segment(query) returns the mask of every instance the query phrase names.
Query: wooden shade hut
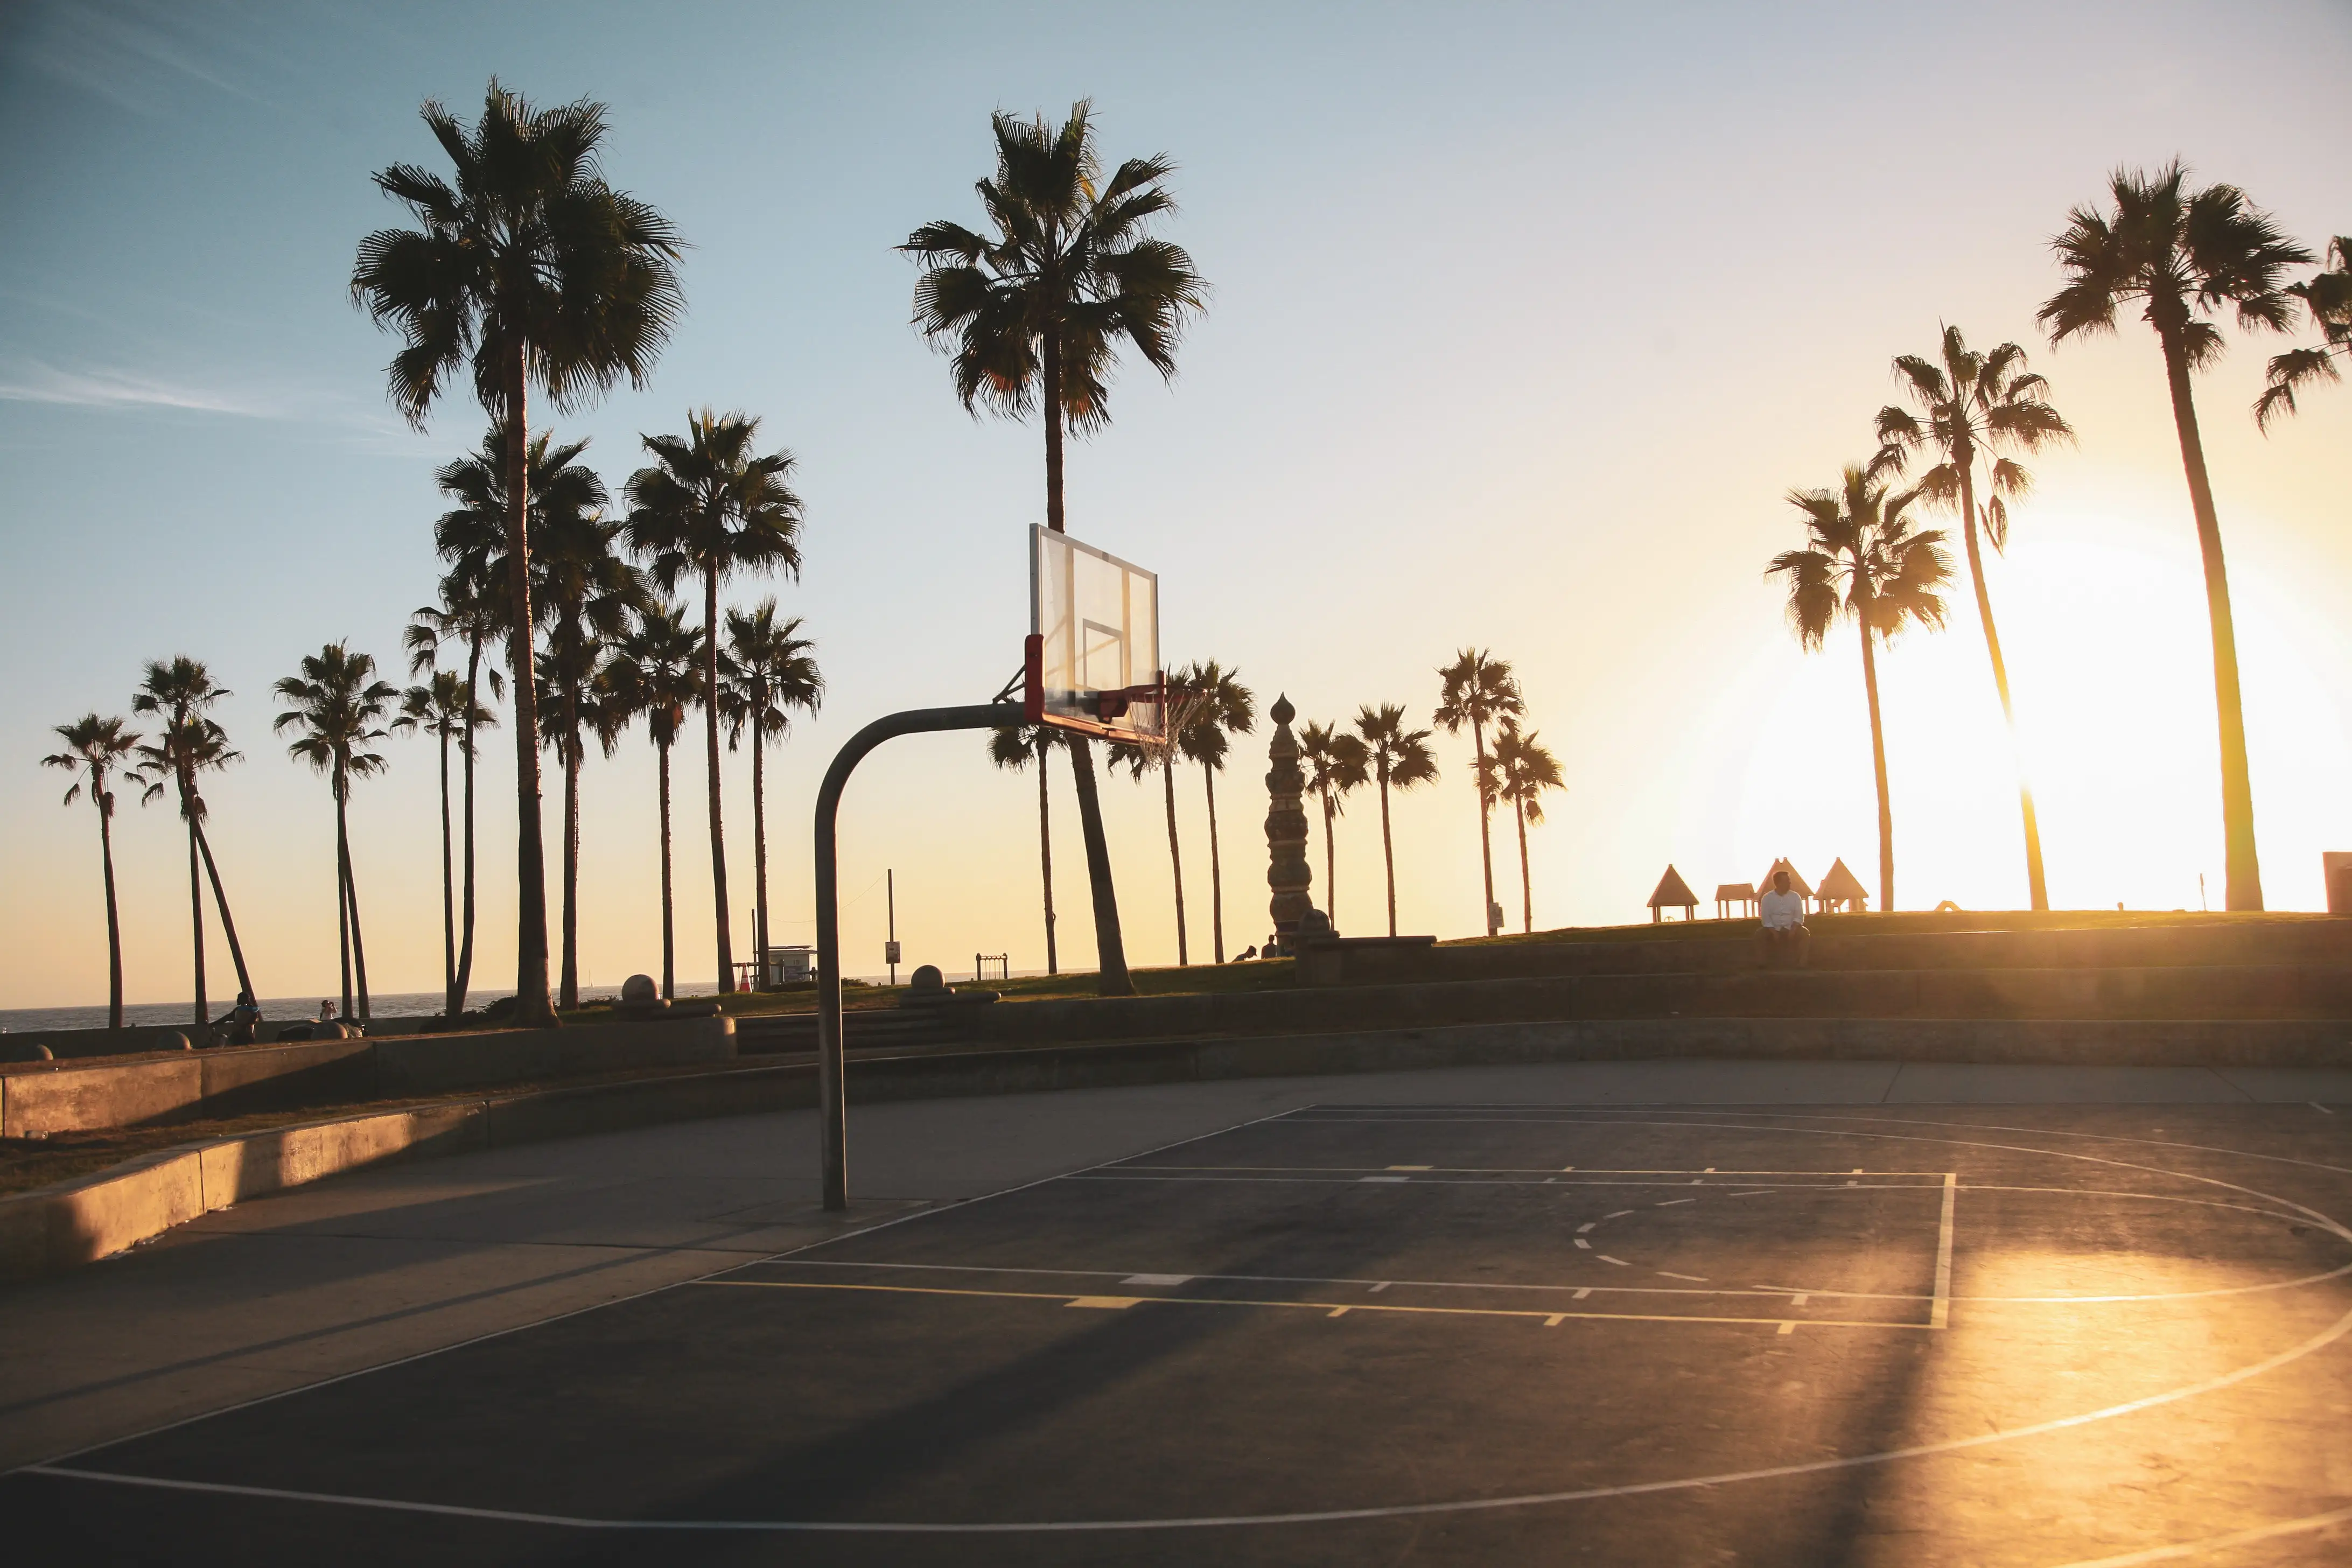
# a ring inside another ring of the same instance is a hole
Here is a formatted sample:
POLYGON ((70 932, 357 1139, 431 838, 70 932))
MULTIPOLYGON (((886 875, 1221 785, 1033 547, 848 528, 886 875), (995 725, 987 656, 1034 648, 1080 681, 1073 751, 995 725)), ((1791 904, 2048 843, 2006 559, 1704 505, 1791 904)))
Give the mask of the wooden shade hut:
POLYGON ((1772 889, 1775 876, 1785 871, 1790 877, 1791 890, 1809 901, 1815 898, 1814 890, 1798 872, 1788 858, 1778 858, 1755 885, 1759 896, 1772 889))
POLYGON ((1697 899, 1671 863, 1648 902, 1654 923, 1662 923, 1664 907, 1681 907, 1685 909, 1686 921, 1695 920, 1697 899))
POLYGON ((1753 884, 1720 884, 1715 891, 1715 897, 1718 909, 1718 919, 1729 919, 1731 905, 1741 905, 1741 915, 1751 918, 1757 914, 1759 894, 1753 884))
POLYGON ((1816 898, 1823 912, 1842 908, 1847 912, 1864 912, 1867 904, 1866 889, 1841 858, 1834 859, 1832 866, 1824 877, 1816 898))

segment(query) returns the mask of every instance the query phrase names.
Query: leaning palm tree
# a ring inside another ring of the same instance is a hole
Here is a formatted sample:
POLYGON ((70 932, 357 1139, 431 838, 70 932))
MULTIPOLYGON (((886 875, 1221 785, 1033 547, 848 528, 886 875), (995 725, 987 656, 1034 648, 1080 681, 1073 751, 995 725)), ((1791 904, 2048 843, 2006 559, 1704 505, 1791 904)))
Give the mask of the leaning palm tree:
POLYGON ((2294 350, 2270 359, 2266 387, 2253 406, 2258 427, 2266 431, 2271 419, 2280 413, 2295 414, 2297 391, 2315 380, 2336 382, 2342 377, 2335 361, 2340 356, 2352 356, 2352 237, 2337 236, 2328 245, 2328 268, 2305 281, 2287 286, 2285 292, 2302 300, 2311 321, 2322 335, 2321 346, 2294 350))
POLYGON ((352 782, 385 771, 385 758, 365 748, 387 734, 381 722, 401 693, 390 683, 373 679, 376 668, 372 656, 352 653, 346 643, 331 643, 300 660, 300 674, 278 680, 273 693, 294 706, 279 713, 272 726, 277 732, 297 731, 288 753, 329 777, 336 812, 339 938, 341 942, 343 1016, 371 1016, 360 916, 349 847, 347 809, 352 782))
POLYGON ((445 946, 445 1017, 456 1019, 463 1009, 457 940, 449 759, 453 743, 465 754, 467 778, 470 786, 472 738, 477 728, 495 724, 495 714, 469 700, 467 676, 428 666, 430 681, 407 688, 401 695, 400 711, 390 726, 394 731, 426 732, 438 742, 445 946))
POLYGON ((155 715, 162 721, 162 730, 153 743, 142 745, 137 775, 147 787, 142 799, 148 804, 162 797, 166 780, 174 786, 180 813, 188 829, 194 985, 194 1022, 201 1030, 209 1025, 205 978, 203 900, 198 879, 199 861, 209 881, 243 994, 256 994, 204 825, 208 815, 198 781, 204 773, 224 770, 242 755, 228 745, 225 731, 205 710, 232 692, 215 683, 202 662, 181 655, 168 662, 150 661, 131 701, 134 713, 155 715))
POLYGON ((733 964, 724 846, 719 744, 719 583, 738 572, 799 574, 802 503, 786 482, 796 460, 783 449, 761 457, 752 452, 760 420, 737 412, 721 416, 707 409, 689 415, 688 436, 643 437, 656 462, 634 474, 627 484, 629 543, 650 560, 652 574, 667 593, 689 571, 701 576, 704 592, 703 705, 706 710, 708 797, 719 991, 733 990, 733 964))
POLYGON ((1336 816, 1343 812, 1346 795, 1370 782, 1369 752, 1362 740, 1330 724, 1310 723, 1298 732, 1299 759, 1307 765, 1307 786, 1318 796, 1322 809, 1327 863, 1326 913, 1338 930, 1334 826, 1336 816))
POLYGON ((1391 788, 1402 791, 1435 780, 1437 773, 1435 761, 1427 744, 1432 731, 1406 729, 1405 710, 1401 705, 1362 706, 1355 721, 1381 800, 1389 935, 1397 935, 1396 900, 1389 797, 1391 788))
POLYGON ((1548 791, 1566 787, 1556 755, 1541 744, 1535 731, 1521 731, 1516 719, 1505 719, 1500 726, 1494 748, 1487 760, 1489 794, 1510 804, 1514 810, 1522 869, 1523 932, 1532 932, 1531 879, 1527 838, 1527 826, 1544 822, 1542 796, 1548 791))
POLYGON ((1053 889, 1047 762, 1053 750, 1064 742, 1067 732, 1055 726, 1041 723, 1002 727, 989 731, 989 756, 993 766, 1018 771, 1035 762, 1038 782, 1041 864, 1046 957, 1048 976, 1058 973, 1053 889))
POLYGON ((1880 909, 1895 910, 1893 822, 1874 648, 1913 623, 1940 629, 1947 611, 1939 590, 1949 583, 1950 565, 1941 530, 1913 531, 1906 513, 1917 490, 1891 494, 1861 466, 1847 467, 1840 488, 1791 491, 1788 498, 1805 518, 1807 547, 1777 554, 1766 574, 1788 578, 1787 615, 1802 647, 1817 651, 1838 621, 1850 616, 1859 628, 1873 749, 1880 845, 1880 909))
POLYGON ((600 677, 600 736, 609 755, 628 719, 642 715, 657 754, 662 942, 662 996, 675 997, 675 946, 670 799, 670 753, 683 726, 687 709, 701 692, 698 656, 701 639, 686 623, 684 606, 671 605, 639 611, 635 626, 614 641, 600 677))
MULTIPOLYGON (((2072 426, 2046 402, 2047 381, 2027 371, 2025 352, 2015 342, 2004 342, 1987 354, 1969 349, 1958 328, 1947 325, 1937 359, 1905 354, 1894 360, 1895 375, 1917 411, 1893 405, 1882 408, 1875 428, 1882 447, 1871 468, 1875 472, 1901 473, 1913 454, 1930 449, 1938 459, 1918 480, 1917 491, 1924 500, 1957 510, 1996 689, 2015 755, 2017 744, 2009 677, 1996 626, 1978 539, 1979 522, 1996 552, 2006 548, 2009 501, 2028 492, 2032 477, 2009 452, 2032 452, 2053 441, 2073 439, 2072 426), (1985 502, 1978 502, 1979 464, 1983 465, 1985 502)), ((2031 908, 2040 911, 2049 908, 2037 815, 2029 779, 2019 758, 2018 777, 2031 908)))
POLYGON ((509 563, 505 588, 514 687, 519 827, 518 1021, 551 1026, 537 716, 529 631, 538 623, 530 603, 527 461, 529 387, 534 383, 559 410, 576 407, 625 377, 641 388, 683 305, 674 267, 682 247, 674 227, 650 206, 606 184, 598 160, 606 128, 604 106, 586 100, 539 110, 491 81, 480 120, 470 131, 436 100, 425 103, 422 117, 456 169, 456 184, 415 164, 394 164, 373 176, 382 192, 407 206, 420 227, 378 229, 361 241, 351 282, 352 300, 405 340, 390 366, 390 399, 419 429, 445 383, 469 369, 478 398, 503 433, 509 563))
POLYGON ((778 623, 776 602, 771 596, 749 614, 730 609, 726 619, 727 644, 721 658, 721 708, 729 722, 729 749, 737 749, 748 727, 751 738, 755 850, 755 971, 765 984, 771 938, 764 812, 764 753, 769 739, 785 736, 794 710, 814 716, 821 708, 825 684, 814 657, 814 641, 798 636, 803 621, 799 616, 778 623))
POLYGON ((1222 885, 1214 783, 1229 752, 1231 735, 1249 732, 1255 727, 1255 694, 1237 681, 1236 675, 1213 661, 1196 662, 1171 679, 1171 689, 1181 688, 1186 698, 1183 727, 1172 732, 1178 750, 1202 768, 1210 833, 1213 953, 1216 963, 1226 962, 1222 926, 1222 885))
POLYGON ((2295 302, 2284 282, 2284 268, 2314 260, 2232 185, 2188 190, 2186 171, 2178 161, 2155 173, 2118 170, 2111 175, 2112 214, 2078 205, 2053 244, 2069 280, 2037 313, 2055 342, 2115 331, 2117 309, 2136 301, 2159 341, 2202 556, 2213 648, 2221 773, 2227 908, 2259 911, 2263 903, 2235 636, 2222 544, 2193 402, 2190 374, 2217 361, 2224 350, 2221 331, 2210 317, 2229 306, 2244 330, 2286 331, 2295 302))
MULTIPOLYGON (((996 171, 976 185, 992 233, 945 221, 925 225, 898 247, 922 264, 914 300, 916 327, 950 354, 954 389, 965 408, 1021 419, 1041 404, 1045 421, 1046 527, 1064 531, 1064 431, 1087 434, 1108 423, 1108 381, 1122 338, 1166 379, 1173 376, 1176 348, 1187 319, 1203 310, 1208 288, 1183 248, 1150 234, 1155 220, 1176 210, 1167 182, 1175 166, 1166 156, 1127 160, 1104 180, 1087 100, 1058 127, 999 112, 992 118, 996 171)), ((1103 994, 1131 994, 1089 745, 1075 733, 1067 738, 1087 852, 1103 994)))
POLYGON ((1508 662, 1494 659, 1486 649, 1463 648, 1453 664, 1439 669, 1443 693, 1433 721, 1454 735, 1466 723, 1474 731, 1474 782, 1478 786, 1485 902, 1481 926, 1490 937, 1499 929, 1500 921, 1494 895, 1490 825, 1494 797, 1487 789, 1486 752, 1483 732, 1487 723, 1524 714, 1524 702, 1508 662))
POLYGON ((107 916, 110 975, 109 1028, 123 1028, 123 986, 120 922, 111 856, 110 824, 115 802, 107 777, 139 743, 141 738, 120 718, 104 718, 93 712, 72 723, 56 726, 53 731, 66 744, 67 750, 43 757, 42 763, 79 774, 62 800, 70 807, 86 787, 100 818, 103 882, 107 916))

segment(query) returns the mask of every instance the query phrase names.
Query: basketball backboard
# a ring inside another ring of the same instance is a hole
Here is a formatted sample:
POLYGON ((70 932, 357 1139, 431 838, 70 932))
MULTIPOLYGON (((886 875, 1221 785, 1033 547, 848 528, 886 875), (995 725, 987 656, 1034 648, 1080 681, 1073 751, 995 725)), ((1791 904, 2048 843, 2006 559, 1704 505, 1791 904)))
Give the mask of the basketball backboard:
POLYGON ((1024 654, 1024 700, 1028 720, 1119 740, 1156 741, 1165 734, 1166 691, 1160 660, 1156 574, 1043 526, 1031 528, 1031 630, 1024 654))

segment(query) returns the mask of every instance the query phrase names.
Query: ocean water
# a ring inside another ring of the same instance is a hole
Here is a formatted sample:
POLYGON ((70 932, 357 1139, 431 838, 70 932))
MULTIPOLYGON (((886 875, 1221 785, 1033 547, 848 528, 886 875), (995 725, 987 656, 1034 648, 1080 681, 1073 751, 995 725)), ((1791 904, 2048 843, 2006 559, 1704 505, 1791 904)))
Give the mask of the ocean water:
MULTIPOLYGON (((91 1006, 0 1010, 0 1032, 23 1033, 37 1030, 102 1028, 108 1026, 108 1007, 91 1006)), ((371 1016, 382 1018, 432 1016, 440 1013, 445 997, 438 992, 371 994, 371 1016)), ((126 1026, 187 1026, 193 1021, 193 1000, 164 1004, 126 1004, 123 1012, 126 1026)), ((260 1004, 263 1019, 274 1022, 315 1018, 320 1001, 320 996, 263 999, 260 1004)), ((477 1010, 509 992, 476 989, 468 993, 467 1006, 477 1010)), ((222 1016, 235 1005, 234 993, 226 997, 207 998, 215 1020, 222 1016)))

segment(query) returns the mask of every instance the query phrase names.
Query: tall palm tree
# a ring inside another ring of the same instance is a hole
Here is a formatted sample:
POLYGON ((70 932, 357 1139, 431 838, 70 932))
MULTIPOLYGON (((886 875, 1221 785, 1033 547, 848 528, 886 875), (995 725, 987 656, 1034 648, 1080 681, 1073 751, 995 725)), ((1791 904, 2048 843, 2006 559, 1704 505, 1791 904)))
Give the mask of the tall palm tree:
POLYGON ((1370 782, 1370 753, 1361 739, 1331 724, 1311 723, 1300 730, 1298 742, 1301 761, 1307 764, 1307 786, 1318 796, 1322 809, 1327 863, 1326 912, 1339 930, 1339 919, 1336 905, 1336 864, 1334 829, 1336 816, 1343 812, 1346 795, 1370 782))
POLYGON ((1474 781, 1478 788, 1485 901, 1481 926, 1490 937, 1500 928, 1492 872, 1490 820, 1494 796, 1489 793, 1484 730, 1486 723, 1524 714, 1524 702, 1508 662, 1494 659, 1486 649, 1463 648, 1454 663, 1439 669, 1443 693, 1433 721, 1455 735, 1465 723, 1474 731, 1474 781))
POLYGON ((2295 350, 2273 357, 2269 363, 2266 387, 2253 406, 2258 426, 2266 432, 2270 420, 2281 412, 2296 413, 2296 392, 2314 380, 2340 381, 2336 357, 2352 355, 2352 237, 2336 236, 2329 244, 2327 269, 2308 279, 2287 287, 2285 292, 2302 300, 2313 325, 2321 331, 2321 346, 2295 350))
POLYGON ((1526 830, 1530 822, 1539 825, 1544 821, 1542 796, 1549 790, 1565 788, 1557 756, 1541 744, 1536 732, 1520 731, 1516 718, 1506 718, 1499 726, 1496 744, 1487 760, 1489 794, 1510 804, 1514 810, 1522 869, 1523 932, 1532 932, 1531 879, 1526 830))
POLYGON ((1389 797, 1392 787, 1401 792, 1434 780, 1438 774, 1434 758, 1426 742, 1433 731, 1406 729, 1405 710, 1400 704, 1361 707, 1355 721, 1372 775, 1378 784, 1381 803, 1389 936, 1397 935, 1396 900, 1389 797))
POLYGON ((763 984, 771 938, 764 813, 764 753, 769 739, 785 736, 794 710, 814 715, 821 709, 825 685, 814 656, 814 641, 800 637, 801 617, 779 623, 773 597, 762 600, 751 614, 730 609, 726 619, 727 644, 721 658, 721 706, 730 724, 729 747, 735 750, 748 727, 752 743, 755 841, 755 953, 763 984))
MULTIPOLYGON (((950 355, 953 387, 965 408, 1019 419, 1042 404, 1045 431, 1046 527, 1064 531, 1064 431, 1086 434, 1108 423, 1108 381, 1122 338, 1167 380, 1174 374, 1176 348, 1187 319, 1204 309, 1208 288, 1183 248, 1150 233, 1156 220, 1176 210, 1167 182, 1175 166, 1165 155, 1124 161, 1105 181, 1087 101, 1080 100, 1059 127, 998 112, 992 119, 996 170, 976 186, 992 233, 945 221, 924 225, 900 248, 923 267, 914 298, 915 325, 950 355)), ((1131 994, 1089 745, 1082 736, 1067 736, 1087 851, 1102 994, 1131 994)))
POLYGON ((109 1028, 123 1028, 123 984, 119 914, 111 856, 110 824, 115 800, 106 778, 139 743, 141 738, 120 718, 103 718, 93 712, 72 723, 55 726, 53 731, 66 744, 67 750, 43 757, 43 764, 79 774, 62 800, 69 807, 87 787, 100 819, 102 868, 107 915, 110 974, 109 1028))
POLYGON ((343 1016, 371 1016, 359 908, 349 848, 347 808, 352 781, 382 773, 388 765, 383 756, 365 749, 387 734, 381 722, 401 692, 389 683, 373 679, 376 667, 372 656, 352 653, 346 643, 331 643, 300 660, 299 674, 281 679, 273 687, 274 694, 294 706, 279 713, 272 725, 276 732, 297 731, 288 753, 329 777, 336 812, 339 936, 341 945, 343 1016), (357 969, 357 992, 353 993, 353 967, 357 969))
POLYGON ((706 712, 708 793, 719 991, 733 990, 733 963, 724 847, 719 747, 719 583, 738 572, 782 572, 798 580, 803 504, 786 482, 796 461, 786 450, 756 457, 752 450, 761 421, 737 412, 721 416, 707 409, 689 415, 688 436, 642 437, 656 462, 632 475, 625 490, 631 507, 627 526, 631 546, 649 557, 654 575, 666 593, 689 570, 701 575, 704 588, 704 682, 700 695, 706 712))
POLYGON ((1212 861, 1213 942, 1215 963, 1226 962, 1222 926, 1222 885, 1214 783, 1229 752, 1231 735, 1249 732, 1255 727, 1255 693, 1238 682, 1236 671, 1228 671, 1213 660, 1192 664, 1171 680, 1171 688, 1180 687, 1186 695, 1185 723, 1173 734, 1178 750, 1202 768, 1209 822, 1212 861))
MULTIPOLYGON (((407 688, 401 695, 399 714, 391 724, 394 731, 427 732, 438 742, 445 939, 445 1017, 456 1019, 462 1011, 463 994, 460 987, 454 868, 449 757, 452 743, 469 754, 476 728, 495 724, 495 714, 470 700, 466 676, 428 666, 430 680, 407 688)), ((467 773, 470 782, 471 756, 467 756, 467 773)))
POLYGON ((551 522, 536 540, 532 571, 543 591, 534 595, 547 629, 538 665, 543 739, 562 762, 564 791, 562 925, 558 1005, 567 1010, 579 1005, 578 958, 579 788, 586 731, 595 726, 598 671, 607 640, 623 630, 631 612, 653 603, 645 574, 613 549, 623 526, 592 514, 551 522))
MULTIPOLYGON (((1995 551, 2004 550, 2008 529, 2008 501, 2029 491, 2032 476, 2009 451, 2032 452, 2055 440, 2073 440, 2073 428, 2047 402, 2046 378, 2028 372, 2024 350, 2006 342, 1987 354, 1969 350, 1958 328, 1946 325, 1937 359, 1905 354, 1892 362, 1898 383, 1917 411, 1889 404, 1880 411, 1875 429, 1882 447, 1871 466, 1874 472, 1901 474, 1912 455, 1929 448, 1940 459, 1921 477, 1916 489, 1924 500, 1957 510, 1994 681, 2015 758, 2017 744, 2010 681, 1996 627, 1978 538, 1979 520, 1995 551), (1979 464, 1984 465, 1986 502, 1979 505, 1979 464)), ((2016 759, 2031 907, 2037 911, 2049 909, 2036 808, 2021 757, 2016 759)))
POLYGON ((215 682, 204 664, 184 655, 166 662, 151 660, 132 700, 133 712, 160 717, 163 729, 153 742, 139 749, 142 761, 135 773, 146 786, 143 802, 161 799, 167 778, 175 787, 180 813, 188 828, 194 983, 194 1023, 202 1029, 209 1024, 205 981, 203 904, 198 878, 199 860, 209 881, 243 993, 256 994, 204 825, 208 815, 198 781, 203 773, 224 770, 242 755, 229 746, 223 728, 205 713, 212 704, 233 694, 215 682))
POLYGON ((2153 174, 2119 169, 2110 176, 2113 213, 2078 205, 2053 244, 2069 280, 2037 313, 2054 342, 2114 331, 2118 308, 2136 301, 2159 341, 2202 556, 2213 647, 2221 773, 2227 907, 2233 911, 2263 909, 2239 668, 2223 549, 2193 402, 2190 374, 2219 360, 2225 345, 2212 315, 2230 306, 2242 330, 2287 330, 2295 302, 2284 282, 2284 268, 2314 260, 2232 185, 2188 190, 2186 171, 2177 160, 2153 174))
POLYGON ((1917 490, 1891 494, 1861 466, 1848 466, 1841 488, 1790 491, 1788 500, 1804 516, 1808 545, 1775 555, 1766 575, 1783 574, 1788 582, 1788 617, 1803 648, 1817 651, 1839 620, 1851 616, 1859 628, 1872 740, 1880 841, 1880 909, 1895 910, 1893 823, 1874 649, 1913 623, 1940 629, 1947 608, 1939 590, 1949 583, 1950 564, 1940 529, 1913 531, 1906 513, 1917 490))
POLYGON ((1053 889, 1047 762, 1053 750, 1063 742, 1067 732, 1053 725, 1041 724, 1002 727, 990 731, 989 756, 993 766, 1019 771, 1034 761, 1037 770, 1041 860, 1047 973, 1051 976, 1058 973, 1053 889))
MULTIPOLYGON (((501 624, 496 594, 486 595, 465 584, 454 574, 442 582, 442 603, 417 608, 404 634, 412 675, 431 674, 437 687, 437 655, 444 642, 459 643, 467 651, 457 710, 461 714, 462 835, 459 907, 455 946, 445 952, 445 1016, 455 1018, 463 1012, 470 984, 476 921, 476 729, 495 722, 495 714, 477 698, 485 682, 494 699, 504 697, 504 677, 495 665, 485 669, 480 658, 486 643, 501 624)), ((446 790, 445 746, 445 816, 446 790)))
POLYGON ((538 622, 530 604, 528 510, 529 388, 534 383, 560 411, 575 408, 625 377, 641 388, 684 305, 674 268, 682 246, 675 228, 655 209, 605 184, 598 158, 606 126, 604 107, 586 100, 542 110, 490 81, 479 122, 470 131, 436 100, 423 105, 424 121, 456 169, 455 185, 418 164, 394 164, 373 176, 383 193, 406 205, 420 227, 377 229, 360 242, 350 288, 354 302, 405 340, 389 368, 390 399, 418 429, 446 381, 469 367, 478 398, 503 432, 509 555, 506 587, 515 708, 519 830, 518 1022, 551 1026, 538 733, 530 631, 538 622))
POLYGON ((1155 773, 1162 778, 1164 807, 1171 857, 1179 966, 1189 966, 1188 933, 1172 773, 1179 756, 1173 737, 1181 733, 1191 706, 1189 696, 1171 684, 1165 715, 1166 737, 1155 740, 1113 741, 1108 747, 1112 766, 1124 764, 1137 782, 1155 773))
POLYGON ((676 996, 670 774, 670 753, 684 723, 687 707, 699 696, 698 636, 687 626, 683 605, 666 605, 638 612, 635 627, 614 641, 600 679, 603 690, 601 738, 609 755, 629 717, 642 716, 657 754, 662 920, 662 996, 676 996))

